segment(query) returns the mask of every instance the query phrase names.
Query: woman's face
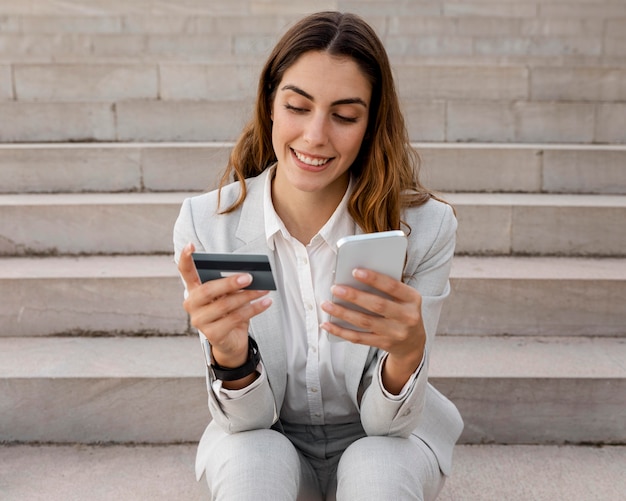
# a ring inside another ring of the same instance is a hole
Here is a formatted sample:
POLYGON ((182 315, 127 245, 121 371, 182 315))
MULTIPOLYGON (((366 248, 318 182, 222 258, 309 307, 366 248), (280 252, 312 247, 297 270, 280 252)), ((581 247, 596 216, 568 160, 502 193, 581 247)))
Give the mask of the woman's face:
POLYGON ((349 58, 336 58, 324 52, 311 51, 300 56, 293 65, 286 70, 276 92, 272 108, 272 143, 278 162, 274 188, 285 194, 293 189, 303 192, 315 192, 326 195, 343 195, 348 181, 348 170, 358 155, 367 128, 371 93, 371 85, 354 61, 349 58))

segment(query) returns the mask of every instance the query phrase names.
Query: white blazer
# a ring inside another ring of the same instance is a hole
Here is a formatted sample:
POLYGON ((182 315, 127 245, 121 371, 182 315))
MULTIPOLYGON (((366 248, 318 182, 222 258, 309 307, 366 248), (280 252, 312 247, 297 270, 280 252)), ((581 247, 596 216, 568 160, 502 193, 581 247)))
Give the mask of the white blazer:
MULTIPOLYGON (((407 437, 411 434, 417 435, 434 451, 443 474, 450 474, 453 448, 463 428, 463 422, 457 408, 428 382, 428 354, 434 338, 443 301, 449 294, 449 276, 455 243, 456 220, 450 206, 432 199, 424 205, 406 210, 402 218, 410 227, 405 282, 417 289, 423 297, 422 314, 427 334, 426 360, 409 394, 402 401, 392 401, 385 397, 379 385, 373 379, 381 352, 377 349, 351 343, 346 351, 345 368, 347 391, 359 410, 363 427, 368 435, 407 437)), ((198 252, 241 253, 268 254, 271 265, 275 267, 273 252, 268 248, 264 228, 263 200, 265 181, 268 171, 247 181, 247 199, 236 211, 223 215, 218 215, 216 191, 189 198, 184 201, 174 229, 175 259, 177 263, 185 245, 192 241, 198 252)), ((272 427, 277 418, 285 395, 287 362, 284 338, 281 329, 282 301, 277 291, 271 291, 273 305, 266 311, 250 320, 250 333, 257 341, 267 375, 264 383, 244 397, 223 403, 218 401, 212 389, 211 371, 207 371, 208 402, 212 419, 227 433, 272 427)), ((221 209, 231 205, 239 196, 239 183, 232 183, 221 190, 221 209)), ((198 457, 203 456, 200 443, 198 457)))

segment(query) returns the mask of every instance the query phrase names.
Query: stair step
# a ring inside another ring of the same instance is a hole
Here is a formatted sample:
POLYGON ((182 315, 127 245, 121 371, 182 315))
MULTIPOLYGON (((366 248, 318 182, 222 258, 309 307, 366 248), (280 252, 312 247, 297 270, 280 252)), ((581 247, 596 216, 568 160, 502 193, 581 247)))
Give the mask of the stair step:
MULTIPOLYGON (((178 335, 190 332, 186 315, 182 307, 183 287, 171 255, 157 256, 103 256, 24 258, 0 258, 0 296, 5 299, 0 304, 1 336, 98 335, 178 335)), ((451 294, 444 306, 439 325, 439 334, 466 335, 498 334, 561 336, 626 336, 626 315, 622 298, 626 296, 626 259, 507 257, 492 258, 456 256, 454 260, 451 275, 451 294)))
POLYGON ((190 333, 187 316, 182 307, 183 287, 171 255, 158 256, 94 256, 84 257, 14 258, 0 259, 0 294, 3 300, 0 304, 1 336, 92 335, 175 335, 190 333))
MULTIPOLYGON (((56 64, 79 65, 96 63, 106 65, 151 64, 195 65, 229 65, 236 64, 248 67, 265 60, 269 52, 269 46, 263 53, 197 50, 180 54, 176 50, 149 55, 147 51, 138 55, 137 51, 146 45, 134 36, 103 34, 55 33, 46 34, 31 34, 24 44, 24 36, 10 33, 0 34, 0 42, 4 42, 4 47, 0 47, 0 66, 7 66, 9 71, 12 64, 28 64, 39 65, 56 64), (93 40, 99 38, 99 44, 113 47, 127 44, 135 46, 135 52, 122 49, 95 52, 87 47, 94 46, 93 40), (71 49, 75 44, 79 47, 71 49)), ((398 65, 415 66, 458 66, 471 65, 481 67, 577 68, 612 69, 626 67, 626 58, 621 47, 611 55, 596 55, 553 52, 549 55, 514 53, 492 54, 438 53, 435 46, 433 50, 417 52, 388 52, 389 59, 394 67, 398 65)), ((178 34, 141 34, 141 38, 152 37, 176 40, 178 34)), ((428 37, 428 43, 438 43, 443 37, 428 37)), ((597 89, 582 91, 606 94, 605 90, 597 89)), ((246 35, 249 45, 253 37, 246 35)), ((581 89, 565 91, 580 93, 581 89)), ((272 45, 278 39, 272 37, 272 45)), ((279 32, 274 32, 273 37, 279 32)))
MULTIPOLYGON (((113 499, 167 501, 180 498, 190 501, 206 499, 207 491, 205 481, 195 482, 194 475, 195 443, 163 446, 125 445, 101 446, 74 445, 62 446, 40 445, 17 445, 0 448, 0 464, 7 469, 3 486, 3 496, 6 501, 73 501, 83 499, 95 501, 109 501, 113 499)), ((438 498, 442 501, 475 500, 497 500, 520 501, 524 500, 551 501, 562 499, 620 501, 626 489, 626 481, 623 473, 626 468, 626 447, 554 446, 520 445, 460 445, 455 449, 454 470, 438 498)))
POLYGON ((0 407, 3 413, 3 426, 0 432, 0 442, 46 442, 61 443, 128 442, 169 443, 197 441, 209 420, 202 354, 197 336, 183 337, 121 338, 0 338, 2 364, 0 370, 4 394, 0 407))
MULTIPOLYGON (((98 101, 109 102, 137 99, 233 101, 254 98, 256 94, 256 82, 263 63, 257 59, 251 63, 233 62, 224 63, 154 62, 139 61, 132 63, 13 63, 0 66, 0 89, 5 89, 3 98, 27 102, 33 101, 56 102, 98 101)), ((400 98, 404 100, 432 100, 443 99, 455 101, 567 101, 618 102, 626 100, 626 67, 617 65, 613 67, 601 66, 565 67, 514 65, 476 65, 469 61, 464 64, 419 65, 397 62, 394 67, 400 98)))
POLYGON ((537 501, 551 501, 573 499, 584 501, 620 501, 626 491, 626 482, 623 472, 626 467, 626 447, 545 446, 523 445, 510 446, 488 445, 460 445, 455 449, 454 470, 438 498, 440 501, 477 500, 495 500, 522 501, 531 499, 537 501))
POLYGON ((453 261, 451 276, 451 294, 444 304, 439 324, 439 333, 456 335, 496 335, 613 336, 626 336, 626 310, 622 299, 626 296, 626 260, 606 258, 522 257, 490 257, 456 256, 453 261))
POLYGON ((0 448, 0 475, 2 479, 2 496, 4 501, 76 501, 87 499, 94 501, 110 501, 114 499, 129 501, 168 501, 175 500, 198 501, 208 499, 206 481, 195 482, 194 465, 196 444, 169 444, 161 445, 11 445, 0 448))
POLYGON ((214 184, 227 162, 233 143, 99 143, 79 144, 71 143, 49 144, 36 143, 0 145, 0 193, 82 192, 201 191, 214 184))
MULTIPOLYGON (((105 254, 172 253, 172 229, 183 199, 190 193, 168 193, 68 194, 0 194, 0 255, 47 254, 105 254)), ((626 218, 626 197, 614 195, 495 194, 450 193, 442 195, 456 208, 459 224, 457 254, 529 254, 583 256, 625 256, 626 234, 623 229, 626 218)))
MULTIPOLYGON (((0 336, 34 336, 68 334, 182 334, 188 332, 187 318, 181 306, 182 286, 171 256, 93 256, 89 257, 0 258, 0 290, 6 299, 0 306, 3 329, 0 336)), ((451 296, 445 303, 439 326, 440 334, 469 335, 475 334, 558 335, 562 336, 583 335, 606 336, 625 335, 626 316, 621 299, 626 295, 626 261, 622 259, 539 258, 535 257, 495 258, 456 256, 451 274, 451 296)))
MULTIPOLYGON (((135 99, 103 102, 44 102, 0 101, 0 115, 6 117, 0 124, 0 143, 113 141, 138 142, 163 141, 234 141, 251 114, 252 100, 152 100, 135 99)), ((488 100, 405 99, 402 104, 410 138, 414 141, 423 141, 529 143, 626 143, 626 102, 579 101, 556 101, 488 100)))
MULTIPOLYGON (((160 191, 200 191, 214 185, 227 161, 233 143, 211 142, 207 143, 139 143, 47 144, 37 143, 0 145, 0 193, 160 191)), ((460 143, 414 143, 421 157, 421 175, 426 185, 440 191, 481 192, 521 192, 611 194, 626 194, 626 145, 579 145, 460 143)))
MULTIPOLYGON (((116 338, 0 338, 0 376, 5 395, 0 403, 4 426, 0 432, 0 442, 134 442, 167 443, 197 440, 207 422, 203 359, 197 336, 184 337, 116 338)), ((461 443, 624 443, 626 439, 626 340, 617 338, 557 338, 465 337, 443 336, 438 338, 431 356, 430 377, 434 385, 456 403, 466 423, 461 443)))
POLYGON ((7 143, 42 142, 161 141, 232 141, 238 136, 252 108, 251 103, 241 101, 233 102, 135 100, 116 102, 80 102, 76 103, 0 101, 0 115, 7 118, 0 123, 0 142, 7 143))
MULTIPOLYGON (((94 58, 125 58, 162 59, 173 59, 185 61, 206 61, 213 54, 255 56, 265 59, 285 27, 292 24, 279 14, 274 21, 265 19, 266 23, 278 23, 280 27, 268 34, 264 28, 253 31, 244 27, 239 32, 232 21, 223 29, 210 30, 213 26, 222 24, 220 18, 197 19, 205 24, 196 33, 172 32, 177 28, 189 24, 187 19, 176 19, 168 30, 160 27, 165 24, 162 18, 155 17, 136 23, 130 18, 107 19, 92 27, 92 33, 79 27, 80 20, 74 20, 75 30, 60 30, 50 33, 31 31, 23 33, 8 32, 0 34, 0 60, 30 61, 79 59, 93 63, 94 58), (125 23, 129 30, 144 30, 132 32, 105 32, 125 23), (141 23, 151 26, 142 29, 141 23)), ((473 58, 556 59, 570 61, 590 60, 596 64, 607 58, 613 60, 623 58, 626 54, 618 36, 604 35, 600 27, 595 34, 552 34, 548 33, 526 34, 451 33, 449 27, 442 25, 440 33, 412 32, 406 32, 382 33, 387 20, 379 15, 365 16, 373 24, 383 25, 377 29, 391 58, 437 57, 473 58)), ((474 31, 484 27, 486 32, 496 19, 487 17, 475 21, 474 31)), ((465 28, 469 23, 458 15, 442 18, 433 21, 442 21, 454 26, 454 20, 462 20, 465 28)), ((547 29, 553 28, 548 21, 539 19, 534 22, 541 29, 542 20, 547 29)), ((574 26, 583 26, 581 22, 565 17, 574 26)), ((499 21, 513 23, 519 20, 508 18, 499 21)), ((616 30, 623 29, 623 25, 614 24, 616 30)), ((419 6, 423 10, 423 4, 402 4, 419 6)), ((265 2, 269 6, 278 2, 265 2)), ((19 25, 19 20, 12 25, 19 25)))
POLYGON ((626 145, 577 145, 460 143, 414 143, 422 160, 421 171, 425 184, 441 191, 456 192, 497 192, 619 194, 626 194, 626 145))
POLYGON ((185 194, 179 193, 122 193, 118 194, 69 194, 9 195, 0 196, 0 233, 1 237, 0 254, 108 254, 169 253, 173 253, 172 234, 173 226, 185 194))
POLYGON ((459 222, 457 254, 497 254, 595 256, 623 256, 626 248, 626 233, 624 225, 626 218, 626 197, 614 195, 523 194, 481 194, 452 193, 443 195, 456 209, 459 222))
POLYGON ((535 443, 539 444, 560 443, 602 443, 625 444, 626 438, 626 338, 475 337, 443 336, 438 338, 433 348, 429 370, 429 381, 456 404, 466 423, 460 443, 535 443))
MULTIPOLYGON (((581 33, 596 34, 603 29, 602 23, 592 22, 606 18, 612 20, 608 33, 613 34, 613 27, 619 28, 623 15, 623 6, 615 0, 596 5, 586 1, 561 2, 555 5, 553 1, 518 0, 513 4, 496 3, 486 5, 483 0, 468 0, 458 4, 449 4, 442 1, 434 1, 424 5, 410 3, 395 5, 391 8, 382 2, 356 2, 349 6, 365 16, 385 16, 393 20, 392 31, 397 31, 402 28, 410 33, 419 32, 425 21, 431 21, 426 27, 436 33, 445 28, 466 33, 484 34, 480 27, 490 28, 489 34, 527 34, 553 33, 575 35, 581 33), (448 18, 466 20, 460 27, 448 18), (554 18, 568 18, 569 23, 555 22, 554 18), (537 4, 544 4, 541 9, 537 9, 537 4), (417 27, 411 25, 421 20, 417 27)), ((40 5, 18 0, 4 0, 0 8, 0 14, 27 20, 34 18, 57 19, 120 16, 129 16, 139 18, 172 18, 175 22, 178 18, 229 17, 257 17, 263 20, 266 16, 298 17, 311 10, 311 3, 303 0, 291 2, 288 7, 280 2, 256 2, 248 0, 216 0, 212 2, 201 0, 187 0, 183 2, 171 0, 156 1, 136 0, 129 2, 94 0, 76 0, 55 6, 45 3, 40 5)), ((33 27, 45 31, 45 25, 40 22, 33 27)), ((73 28, 62 23, 60 27, 67 30, 73 28)), ((260 26, 266 27, 261 21, 260 26)))

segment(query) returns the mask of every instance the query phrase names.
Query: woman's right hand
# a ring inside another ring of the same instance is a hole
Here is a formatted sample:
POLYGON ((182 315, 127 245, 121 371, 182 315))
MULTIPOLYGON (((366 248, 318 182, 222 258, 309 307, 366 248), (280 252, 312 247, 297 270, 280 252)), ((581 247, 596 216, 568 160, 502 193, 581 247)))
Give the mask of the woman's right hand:
POLYGON ((191 324, 201 332, 209 341, 214 361, 222 367, 233 368, 243 365, 248 357, 248 328, 250 318, 268 309, 272 302, 268 297, 258 300, 270 291, 242 290, 252 282, 252 275, 244 273, 224 278, 201 283, 192 257, 195 247, 190 243, 182 251, 178 265, 178 269, 185 284, 188 294, 183 305, 190 317, 191 324))

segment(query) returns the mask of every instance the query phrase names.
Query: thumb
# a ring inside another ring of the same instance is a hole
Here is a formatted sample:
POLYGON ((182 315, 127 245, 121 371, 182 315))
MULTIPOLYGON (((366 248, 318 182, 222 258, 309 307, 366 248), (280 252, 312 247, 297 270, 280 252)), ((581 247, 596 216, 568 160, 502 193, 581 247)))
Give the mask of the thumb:
POLYGON ((195 250, 195 246, 191 243, 188 243, 183 249, 179 258, 178 269, 181 276, 186 285, 187 291, 195 288, 201 284, 192 255, 195 250))

